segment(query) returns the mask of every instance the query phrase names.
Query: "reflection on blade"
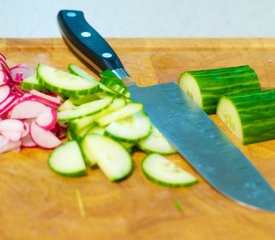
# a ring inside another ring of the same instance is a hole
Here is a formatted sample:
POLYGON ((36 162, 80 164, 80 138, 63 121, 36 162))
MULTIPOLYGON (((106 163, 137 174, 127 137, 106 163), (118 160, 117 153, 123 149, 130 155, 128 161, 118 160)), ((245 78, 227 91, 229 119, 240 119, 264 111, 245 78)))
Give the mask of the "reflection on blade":
POLYGON ((141 88, 134 85, 129 87, 131 93, 132 99, 143 103, 146 111, 154 124, 169 140, 177 149, 180 154, 216 189, 225 195, 241 203, 255 208, 259 208, 275 212, 275 193, 272 188, 243 154, 225 135, 206 114, 189 99, 179 88, 176 83, 167 83, 154 86, 141 88))

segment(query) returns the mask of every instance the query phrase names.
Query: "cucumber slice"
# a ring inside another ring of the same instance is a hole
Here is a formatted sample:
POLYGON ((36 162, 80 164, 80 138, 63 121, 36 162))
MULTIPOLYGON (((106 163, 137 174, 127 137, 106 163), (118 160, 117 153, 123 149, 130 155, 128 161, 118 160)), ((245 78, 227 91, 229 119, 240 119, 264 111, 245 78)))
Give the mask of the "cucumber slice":
POLYGON ((57 110, 58 112, 62 112, 62 111, 74 109, 76 107, 78 107, 72 103, 71 99, 68 99, 62 103, 57 110))
POLYGON ((122 107, 126 104, 125 100, 121 98, 117 98, 113 100, 113 101, 108 107, 97 113, 90 116, 79 118, 75 119, 70 122, 71 127, 77 131, 78 131, 88 126, 93 124, 96 120, 108 114, 110 114, 110 112, 114 111, 122 107))
POLYGON ((125 178, 130 175, 133 169, 133 163, 130 155, 127 150, 118 143, 112 139, 107 137, 96 134, 88 134, 82 139, 81 145, 82 151, 85 157, 86 163, 91 166, 97 164, 106 176, 110 181, 119 181, 125 178))
POLYGON ((142 139, 146 137, 150 134, 152 126, 149 117, 143 112, 145 111, 140 111, 128 117, 127 117, 111 123, 111 124, 107 126, 105 131, 105 135, 110 136, 110 137, 119 141, 127 142, 131 142, 135 143, 142 139))
POLYGON ((24 79, 20 82, 20 88, 24 90, 30 90, 35 89, 39 91, 43 91, 44 89, 44 88, 39 82, 36 76, 36 73, 24 79))
POLYGON ((100 118, 95 122, 100 126, 105 126, 113 122, 127 117, 133 114, 142 110, 143 109, 143 105, 141 103, 137 103, 131 102, 125 106, 117 110, 110 113, 111 114, 106 115, 101 118, 100 118))
POLYGON ((157 153, 165 155, 175 154, 177 151, 167 140, 162 134, 156 127, 152 126, 152 130, 149 136, 146 138, 138 142, 137 146, 142 150, 145 152, 150 153, 157 153))
MULTIPOLYGON (((97 81, 96 78, 91 75, 79 67, 73 64, 69 64, 68 67, 68 71, 73 74, 88 80, 95 81, 97 81)), ((107 95, 113 96, 118 95, 118 93, 110 88, 109 88, 103 84, 99 82, 98 81, 99 87, 99 91, 107 95)))
POLYGON ((52 92, 65 96, 69 97, 77 95, 87 95, 96 92, 98 88, 98 82, 96 81, 87 80, 83 78, 74 75, 57 69, 43 64, 38 64, 37 69, 37 77, 40 83, 46 88, 52 92))
POLYGON ((179 187, 192 185, 198 182, 197 178, 196 178, 192 175, 176 165, 176 164, 172 162, 166 158, 160 155, 161 154, 152 153, 145 157, 143 161, 142 162, 142 170, 145 176, 151 181, 160 185, 172 187, 179 187))
POLYGON ((213 69, 194 71, 187 71, 182 73, 179 79, 179 85, 181 89, 187 93, 199 107, 201 107, 206 113, 211 114, 215 113, 218 101, 224 95, 234 94, 239 93, 250 91, 260 90, 260 83, 256 74, 254 70, 249 66, 245 65, 245 66, 232 67, 228 68, 213 69))
POLYGON ((59 123, 60 122, 67 122, 77 118, 88 116, 99 112, 106 108, 110 105, 113 100, 111 97, 108 97, 108 98, 97 100, 87 103, 83 104, 72 109, 67 110, 63 111, 57 113, 59 123))
POLYGON ((52 151, 49 156, 48 160, 48 164, 51 169, 55 172, 61 175, 66 176, 74 177, 86 175, 86 167, 79 147, 76 141, 69 141, 59 146, 52 151))
POLYGON ((100 73, 101 78, 100 83, 104 84, 106 86, 110 89, 114 90, 114 91, 123 95, 128 98, 130 98, 130 93, 127 87, 122 80, 118 78, 116 74, 111 70, 106 70, 100 73))
POLYGON ((275 139, 275 90, 267 90, 265 91, 261 91, 245 93, 242 94, 225 96, 221 98, 218 104, 217 111, 218 116, 235 136, 244 144, 254 143, 268 140, 275 139))

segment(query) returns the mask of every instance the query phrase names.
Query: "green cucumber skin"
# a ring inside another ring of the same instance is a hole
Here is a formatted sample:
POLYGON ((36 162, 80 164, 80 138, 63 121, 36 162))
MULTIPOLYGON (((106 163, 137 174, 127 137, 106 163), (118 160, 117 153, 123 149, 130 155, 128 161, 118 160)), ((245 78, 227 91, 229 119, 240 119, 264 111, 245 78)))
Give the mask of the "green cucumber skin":
POLYGON ((248 66, 242 66, 238 67, 224 68, 218 69, 214 69, 194 71, 189 71, 185 72, 180 76, 179 83, 180 83, 185 74, 191 75, 196 81, 200 89, 201 94, 202 98, 202 109, 208 114, 214 114, 216 111, 217 104, 221 96, 230 94, 234 94, 246 92, 251 91, 256 91, 261 89, 260 83, 256 74, 253 69, 248 66))
POLYGON ((234 105, 238 112, 241 121, 243 134, 243 144, 249 144, 264 141, 270 140, 275 138, 275 90, 265 90, 267 91, 262 91, 237 95, 231 95, 225 97, 229 98, 234 105))

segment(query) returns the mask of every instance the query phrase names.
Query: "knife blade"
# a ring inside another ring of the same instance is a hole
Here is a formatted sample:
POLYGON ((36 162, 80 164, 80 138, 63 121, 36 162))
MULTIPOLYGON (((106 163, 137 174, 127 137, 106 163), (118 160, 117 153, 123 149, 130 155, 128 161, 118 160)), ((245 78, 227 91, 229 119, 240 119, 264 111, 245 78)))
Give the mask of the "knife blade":
POLYGON ((65 41, 72 50, 95 70, 99 73, 106 70, 112 70, 116 75, 120 79, 127 85, 131 94, 131 98, 135 101, 142 102, 145 110, 153 123, 172 144, 178 151, 201 175, 209 184, 219 192, 241 204, 249 207, 268 211, 275 212, 275 194, 274 190, 246 157, 226 136, 215 124, 206 113, 201 110, 178 86, 175 82, 166 83, 147 87, 140 87, 135 84, 123 66, 119 58, 112 48, 96 30, 90 26, 86 20, 82 11, 70 10, 61 10, 57 16, 59 27, 65 41))

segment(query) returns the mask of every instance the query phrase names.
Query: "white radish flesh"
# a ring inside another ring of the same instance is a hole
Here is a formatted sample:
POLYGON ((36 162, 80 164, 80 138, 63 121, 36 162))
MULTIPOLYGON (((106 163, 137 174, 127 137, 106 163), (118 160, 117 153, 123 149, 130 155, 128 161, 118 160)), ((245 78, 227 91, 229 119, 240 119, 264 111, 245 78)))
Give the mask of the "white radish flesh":
POLYGON ((2 153, 12 151, 16 151, 20 150, 21 142, 20 140, 16 141, 8 141, 8 143, 4 145, 4 146, 0 148, 0 153, 2 153))
POLYGON ((48 131, 44 129, 39 126, 34 122, 32 122, 30 126, 30 135, 32 139, 39 147, 47 149, 52 149, 60 145, 61 143, 61 141, 50 131, 48 131))
POLYGON ((30 100, 26 100, 17 104, 11 111, 11 113, 10 118, 23 119, 34 118, 38 117, 39 114, 48 109, 48 107, 42 103, 36 101, 30 100))
MULTIPOLYGON (((11 93, 11 89, 9 85, 5 84, 6 85, 1 85, 0 88, 0 103, 4 102, 8 97, 11 93)), ((1 75, 1 71, 0 70, 0 75, 1 75)), ((1 79, 0 80, 1 82, 1 79)), ((1 78, 1 76, 0 77, 1 78)))
POLYGON ((36 121, 37 125, 38 125, 46 130, 49 130, 54 128, 56 124, 57 120, 57 114, 54 108, 48 108, 48 109, 42 112, 37 116, 36 121))

